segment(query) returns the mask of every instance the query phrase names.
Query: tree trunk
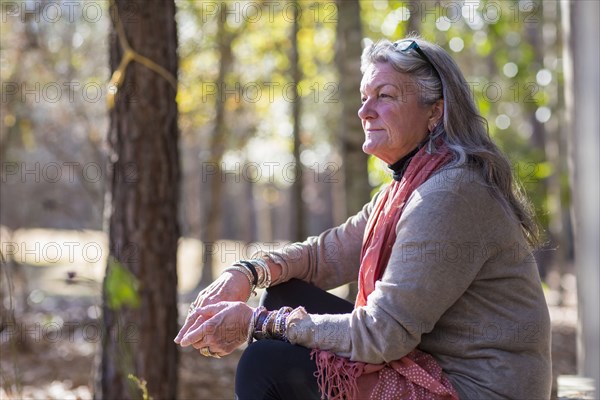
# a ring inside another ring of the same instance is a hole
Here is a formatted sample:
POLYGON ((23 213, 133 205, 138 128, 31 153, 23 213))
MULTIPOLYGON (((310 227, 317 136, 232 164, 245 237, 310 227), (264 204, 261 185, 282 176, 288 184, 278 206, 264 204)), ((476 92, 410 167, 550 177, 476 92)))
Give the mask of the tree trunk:
POLYGON ((600 161, 598 156, 600 123, 598 112, 600 101, 600 82, 597 63, 600 56, 597 41, 600 34, 597 17, 600 12, 600 4, 594 1, 577 2, 564 0, 561 4, 564 38, 563 54, 565 82, 565 100, 569 125, 570 177, 573 201, 571 207, 574 228, 575 260, 577 269, 578 319, 578 338, 577 342, 578 374, 594 379, 596 398, 600 390, 600 346, 598 339, 600 332, 600 319, 598 313, 599 298, 598 285, 600 278, 598 263, 600 256, 600 237, 598 205, 600 201, 598 173, 600 169, 600 161))
POLYGON ((301 71, 299 62, 298 39, 298 34, 300 22, 300 15, 297 10, 301 7, 300 2, 294 1, 292 30, 290 36, 291 46, 290 53, 291 75, 295 88, 294 98, 292 104, 293 136, 293 155, 295 162, 295 178, 292 185, 292 192, 294 200, 294 220, 293 239, 296 241, 303 241, 306 237, 306 227, 304 207, 304 203, 302 197, 303 188, 302 165, 300 158, 300 149, 301 145, 300 132, 301 128, 300 124, 301 120, 301 99, 297 87, 301 80, 301 71))
POLYGON ((180 174, 179 163, 176 88, 164 77, 170 75, 176 80, 178 67, 175 4, 174 0, 148 0, 144 1, 116 0, 110 5, 113 24, 110 39, 110 66, 112 71, 116 70, 124 55, 116 24, 121 23, 127 40, 133 50, 165 69, 166 73, 162 75, 135 61, 129 63, 114 106, 110 111, 109 145, 110 198, 106 203, 109 213, 109 234, 110 256, 114 262, 109 262, 103 288, 103 320, 102 351, 94 395, 96 399, 129 399, 142 397, 139 387, 127 375, 132 374, 139 379, 147 381, 148 394, 155 399, 176 398, 178 352, 172 341, 177 332, 177 286, 176 257, 179 229, 177 218, 180 174), (115 293, 108 278, 120 268, 127 270, 136 278, 139 304, 127 303, 120 307, 110 306, 115 300, 115 293))
MULTIPOLYGON (((538 104, 524 102, 522 105, 529 117, 529 121, 532 128, 532 133, 530 141, 531 146, 539 155, 544 154, 546 160, 553 162, 556 160, 546 150, 549 146, 547 141, 552 141, 552 132, 547 130, 545 126, 536 118, 535 114, 538 104)), ((528 43, 532 46, 533 58, 533 63, 532 68, 539 69, 543 67, 544 47, 542 35, 542 24, 525 24, 524 31, 528 43)), ((546 277, 549 271, 560 267, 557 263, 563 250, 562 247, 552 251, 540 251, 536 253, 536 258, 542 277, 546 277)), ((536 191, 543 193, 545 197, 549 199, 552 195, 550 191, 551 182, 554 178, 550 177, 536 181, 536 191)), ((555 233, 550 229, 549 234, 547 247, 555 249, 557 246, 555 233)), ((552 281, 548 281, 552 290, 560 290, 560 287, 555 286, 552 281)), ((494 57, 489 57, 494 63, 496 66, 494 57)), ((559 166, 558 161, 551 165, 559 166)), ((539 162, 539 157, 537 154, 536 158, 539 162)), ((544 5, 540 3, 540 8, 544 5)))
MULTIPOLYGON (((561 275, 568 271, 567 265, 572 247, 568 207, 564 207, 565 194, 563 188, 562 179, 567 168, 566 164, 565 143, 559 132, 558 117, 547 122, 543 129, 544 136, 543 145, 543 150, 545 154, 545 160, 554 167, 552 174, 548 176, 543 184, 545 189, 548 217, 548 226, 549 246, 553 251, 546 253, 551 253, 552 257, 543 268, 558 271, 561 275)), ((541 24, 532 24, 538 26, 538 46, 536 50, 536 62, 543 67, 543 54, 553 54, 551 49, 556 48, 555 40, 549 41, 549 35, 541 35, 541 24)), ((544 27, 558 24, 557 20, 559 4, 555 2, 542 2, 541 7, 543 11, 544 27)), ((550 96, 547 106, 551 108, 554 113, 558 114, 558 110, 562 109, 561 104, 562 96, 550 96)), ((555 79, 552 85, 558 85, 555 79)), ((562 287, 552 289, 562 290, 562 287)))
MULTIPOLYGON (((342 151, 346 217, 355 214, 370 200, 370 192, 371 188, 368 179, 368 157, 362 150, 364 135, 357 112, 361 104, 360 99, 360 82, 362 77, 360 67, 362 32, 360 16, 360 6, 358 0, 344 1, 338 0, 338 6, 337 43, 335 59, 340 79, 340 97, 342 101, 342 113, 339 123, 339 135, 342 151)), ((356 283, 350 283, 347 297, 348 301, 354 301, 358 290, 356 283)))
POLYGON ((364 136, 361 124, 357 114, 360 104, 360 82, 362 77, 360 70, 361 45, 362 33, 360 17, 360 8, 358 0, 339 1, 338 12, 336 62, 340 78, 340 97, 342 101, 342 115, 339 122, 339 135, 341 143, 345 184, 346 210, 346 216, 355 214, 369 201, 371 188, 368 181, 368 157, 362 150, 364 136))
MULTIPOLYGON (((410 11, 410 16, 407 22, 405 36, 411 34, 420 34, 421 22, 422 16, 421 9, 422 5, 421 1, 417 0, 409 0, 407 5, 410 11)), ((431 7, 428 4, 427 7, 431 7)))
MULTIPOLYGON (((202 238, 205 248, 203 259, 202 275, 198 287, 192 292, 195 293, 208 285, 214 280, 213 269, 213 260, 216 249, 216 243, 221 234, 224 175, 221 166, 226 147, 227 139, 229 135, 225 121, 226 83, 227 76, 233 64, 233 56, 231 46, 235 36, 227 31, 225 26, 228 12, 228 7, 226 3, 221 3, 217 37, 220 57, 219 66, 219 72, 216 83, 215 119, 210 141, 210 150, 209 167, 213 169, 214 174, 207 175, 210 190, 208 203, 204 208, 205 221, 202 238)), ((202 182, 201 186, 208 182, 202 182)))

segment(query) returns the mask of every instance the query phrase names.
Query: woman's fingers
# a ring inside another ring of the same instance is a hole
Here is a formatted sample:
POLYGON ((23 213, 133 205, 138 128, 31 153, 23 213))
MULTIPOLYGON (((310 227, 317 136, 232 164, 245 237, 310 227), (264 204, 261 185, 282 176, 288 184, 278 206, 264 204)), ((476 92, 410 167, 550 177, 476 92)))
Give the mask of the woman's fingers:
POLYGON ((202 315, 200 311, 202 307, 197 307, 187 315, 184 324, 180 329, 175 339, 174 338, 175 343, 180 344, 182 338, 187 332, 197 321, 198 317, 202 315))
POLYGON ((230 353, 242 344, 246 342, 248 326, 252 313, 252 309, 244 303, 240 302, 223 302, 205 307, 201 310, 202 316, 197 319, 204 321, 193 325, 183 337, 181 340, 181 346, 188 346, 190 345, 199 350, 207 346, 214 353, 221 355, 225 355, 230 353))
POLYGON ((176 337, 174 340, 175 343, 180 344, 181 340, 185 334, 186 334, 189 329, 195 322, 197 320, 198 314, 194 311, 187 316, 184 324, 181 328, 176 337))
MULTIPOLYGON (((227 272, 223 274, 207 287, 200 292, 193 303, 197 309, 205 310, 207 306, 216 304, 220 302, 230 302, 243 301, 248 297, 248 293, 250 289, 246 278, 243 274, 227 272)), ((191 327, 195 325, 199 314, 192 312, 187 317, 182 327, 174 340, 175 343, 180 344, 184 336, 187 334, 191 327)))
MULTIPOLYGON (((192 331, 197 331, 198 327, 199 327, 209 318, 203 317, 205 316, 199 315, 193 322, 184 332, 182 328, 182 330, 178 336, 179 339, 178 344, 179 344, 183 347, 189 346, 192 342, 186 339, 192 331)), ((199 340, 201 339, 196 339, 199 340)))
POLYGON ((206 307, 197 307, 193 312, 188 315, 184 324, 175 338, 175 342, 184 346, 187 345, 182 344, 182 340, 187 334, 190 330, 195 329, 212 316, 211 309, 206 307))
POLYGON ((178 335, 178 339, 181 336, 179 344, 184 347, 197 342, 201 340, 206 334, 210 334, 209 330, 211 328, 215 329, 218 321, 212 321, 210 326, 205 326, 205 322, 206 322, 221 311, 227 308, 229 304, 225 302, 213 304, 204 307, 200 307, 193 313, 198 313, 198 317, 195 319, 194 323, 187 327, 186 332, 182 333, 183 328, 178 335))

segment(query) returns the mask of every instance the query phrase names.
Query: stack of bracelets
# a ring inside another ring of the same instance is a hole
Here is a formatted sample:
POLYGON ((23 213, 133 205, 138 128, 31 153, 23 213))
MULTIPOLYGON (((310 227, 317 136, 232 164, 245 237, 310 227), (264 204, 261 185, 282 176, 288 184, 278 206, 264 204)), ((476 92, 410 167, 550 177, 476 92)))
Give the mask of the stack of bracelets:
POLYGON ((251 318, 248 331, 248 344, 252 343, 254 339, 258 340, 269 339, 288 341, 286 334, 286 324, 287 318, 293 310, 291 307, 283 307, 278 310, 272 311, 268 311, 265 307, 261 306, 255 309, 251 318))
POLYGON ((253 259, 251 260, 241 260, 237 262, 230 267, 226 268, 223 272, 234 271, 242 272, 248 280, 251 287, 250 294, 248 298, 249 299, 251 295, 256 295, 255 289, 258 288, 262 289, 267 288, 271 285, 271 273, 264 259, 253 259))
MULTIPOLYGON (((287 318, 293 310, 291 307, 283 307, 279 310, 269 311, 263 306, 256 308, 253 312, 248 331, 248 344, 251 344, 254 340, 271 339, 287 341, 286 332, 286 324, 287 318)), ((264 259, 252 259, 250 260, 241 260, 229 267, 223 270, 223 272, 236 271, 243 273, 247 278, 251 288, 249 297, 256 294, 256 289, 268 288, 271 284, 271 273, 264 259)))

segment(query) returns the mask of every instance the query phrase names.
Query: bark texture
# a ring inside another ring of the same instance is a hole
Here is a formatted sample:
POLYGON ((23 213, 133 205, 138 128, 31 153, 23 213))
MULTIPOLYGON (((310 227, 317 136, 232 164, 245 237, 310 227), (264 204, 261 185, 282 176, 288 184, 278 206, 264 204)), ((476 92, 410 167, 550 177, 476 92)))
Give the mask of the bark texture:
MULTIPOLYGON (((173 341, 177 331, 177 283, 176 258, 179 229, 177 219, 180 173, 179 165, 176 90, 168 80, 146 66, 134 61, 127 66, 124 81, 117 95, 115 105, 110 111, 109 145, 110 197, 107 202, 110 254, 120 265, 131 272, 138 280, 139 307, 124 307, 116 311, 108 307, 107 279, 103 286, 103 321, 102 350, 99 362, 94 397, 100 399, 126 399, 142 397, 140 388, 126 376, 130 373, 147 383, 148 394, 155 399, 176 398, 178 353, 173 341)), ((117 17, 121 22, 128 42, 133 50, 161 66, 176 79, 178 66, 174 0, 157 0, 135 1, 115 0, 110 7, 113 23, 110 39, 110 62, 111 72, 116 70, 124 55, 115 25, 117 17)), ((107 269, 107 277, 115 265, 109 262, 107 269)))

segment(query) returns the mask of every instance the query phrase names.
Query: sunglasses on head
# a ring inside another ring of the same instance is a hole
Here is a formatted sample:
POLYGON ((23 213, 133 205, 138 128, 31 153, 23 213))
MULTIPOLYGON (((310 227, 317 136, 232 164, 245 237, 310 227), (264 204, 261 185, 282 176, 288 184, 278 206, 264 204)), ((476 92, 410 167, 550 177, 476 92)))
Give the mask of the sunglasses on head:
POLYGON ((429 63, 432 68, 441 80, 441 75, 435 65, 431 60, 421 48, 415 40, 408 39, 404 39, 393 43, 394 48, 395 48, 401 52, 409 52, 413 50, 423 59, 428 63, 429 63))

